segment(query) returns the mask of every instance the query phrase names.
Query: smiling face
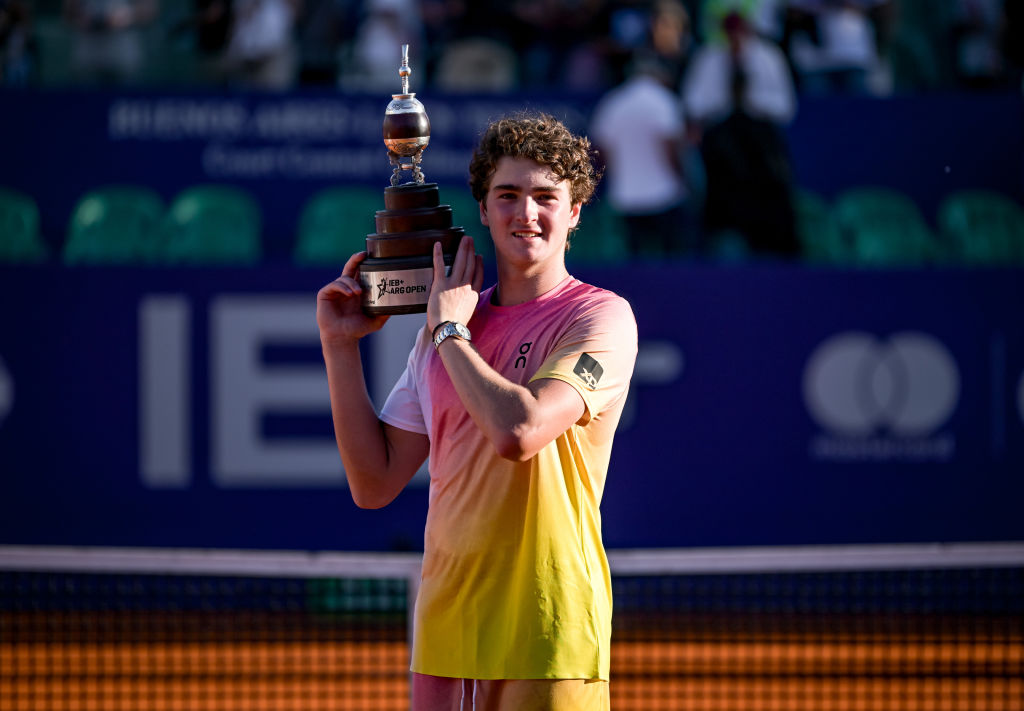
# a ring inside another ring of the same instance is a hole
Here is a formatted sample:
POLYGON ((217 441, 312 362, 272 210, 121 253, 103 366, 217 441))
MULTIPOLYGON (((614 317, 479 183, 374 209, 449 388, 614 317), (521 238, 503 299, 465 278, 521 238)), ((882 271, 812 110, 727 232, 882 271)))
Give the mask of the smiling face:
POLYGON ((500 268, 514 269, 524 276, 535 276, 550 270, 564 272, 564 256, 569 232, 579 221, 581 204, 571 202, 568 180, 559 181, 549 168, 530 159, 505 156, 499 159, 481 206, 481 220, 490 230, 500 268))

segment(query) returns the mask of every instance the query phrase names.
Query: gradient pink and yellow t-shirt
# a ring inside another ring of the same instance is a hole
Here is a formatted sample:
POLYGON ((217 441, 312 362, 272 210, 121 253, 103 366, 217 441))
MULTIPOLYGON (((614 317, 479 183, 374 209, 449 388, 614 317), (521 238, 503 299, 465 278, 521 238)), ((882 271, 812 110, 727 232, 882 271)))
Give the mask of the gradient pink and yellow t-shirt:
POLYGON ((469 325, 477 351, 504 377, 520 385, 539 378, 557 378, 576 388, 586 404, 583 418, 527 462, 512 462, 499 456, 463 407, 425 329, 419 334, 404 373, 384 405, 380 419, 399 428, 426 434, 430 437, 430 487, 422 579, 416 603, 412 671, 439 676, 484 679, 547 678, 608 679, 612 605, 609 569, 601 537, 600 505, 614 433, 624 405, 637 351, 637 325, 628 303, 619 296, 568 277, 553 290, 530 302, 506 308, 489 303, 493 287, 484 293, 469 325))

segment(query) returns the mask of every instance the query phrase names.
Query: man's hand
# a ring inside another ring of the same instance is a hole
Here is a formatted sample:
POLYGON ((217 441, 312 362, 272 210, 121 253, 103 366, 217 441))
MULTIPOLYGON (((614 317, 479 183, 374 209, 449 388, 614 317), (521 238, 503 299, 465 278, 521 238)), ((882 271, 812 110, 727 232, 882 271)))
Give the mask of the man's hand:
POLYGON ((467 235, 462 238, 451 268, 450 274, 446 275, 443 255, 440 241, 435 243, 433 249, 434 274, 427 306, 427 328, 432 333, 437 326, 446 321, 456 321, 466 325, 474 313, 478 301, 484 278, 482 257, 474 253, 473 238, 467 235))
POLYGON ((363 312, 361 303, 362 287, 358 280, 358 266, 366 257, 366 251, 355 254, 347 261, 340 276, 319 291, 317 297, 317 322, 320 330, 321 342, 325 345, 357 342, 362 337, 381 328, 390 316, 384 315, 372 317, 363 312))

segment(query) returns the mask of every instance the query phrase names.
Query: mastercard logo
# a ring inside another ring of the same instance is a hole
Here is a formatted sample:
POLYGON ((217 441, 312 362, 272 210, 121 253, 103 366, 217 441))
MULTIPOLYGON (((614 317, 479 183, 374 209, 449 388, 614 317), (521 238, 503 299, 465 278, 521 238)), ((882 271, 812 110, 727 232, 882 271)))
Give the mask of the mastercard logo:
POLYGON ((802 387, 804 400, 810 414, 819 425, 835 434, 852 437, 865 437, 881 432, 900 437, 925 437, 942 426, 957 408, 960 392, 960 376, 956 361, 946 347, 932 336, 919 332, 901 332, 884 339, 862 332, 844 332, 825 340, 812 353, 805 368, 802 387))

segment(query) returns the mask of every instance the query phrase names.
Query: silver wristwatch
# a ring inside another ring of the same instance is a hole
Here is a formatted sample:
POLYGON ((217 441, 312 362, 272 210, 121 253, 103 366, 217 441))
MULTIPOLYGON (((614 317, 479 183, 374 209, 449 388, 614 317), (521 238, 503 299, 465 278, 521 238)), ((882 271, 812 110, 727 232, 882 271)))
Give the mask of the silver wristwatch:
POLYGON ((467 341, 471 341, 471 336, 470 332, 466 326, 460 323, 452 321, 446 321, 435 329, 433 341, 436 350, 444 340, 451 336, 455 336, 467 341))

